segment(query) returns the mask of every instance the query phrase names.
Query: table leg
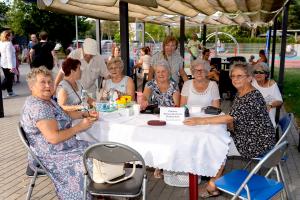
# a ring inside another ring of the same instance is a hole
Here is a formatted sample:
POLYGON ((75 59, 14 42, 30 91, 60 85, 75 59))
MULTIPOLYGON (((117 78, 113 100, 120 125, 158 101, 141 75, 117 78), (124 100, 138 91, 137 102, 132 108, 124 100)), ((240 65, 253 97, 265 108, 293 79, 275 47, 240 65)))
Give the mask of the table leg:
POLYGON ((198 198, 198 175, 196 175, 189 173, 189 199, 192 200, 197 200, 198 198))

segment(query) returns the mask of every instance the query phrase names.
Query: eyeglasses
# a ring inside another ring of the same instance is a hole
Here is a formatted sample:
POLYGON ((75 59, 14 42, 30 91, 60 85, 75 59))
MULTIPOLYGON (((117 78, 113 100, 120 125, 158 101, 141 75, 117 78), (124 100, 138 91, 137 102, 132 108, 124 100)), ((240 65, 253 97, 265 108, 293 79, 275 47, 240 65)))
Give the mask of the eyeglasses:
POLYGON ((202 69, 194 69, 193 72, 196 73, 204 73, 204 70, 202 69))
POLYGON ((120 69, 120 67, 112 67, 107 69, 110 71, 115 70, 116 70, 120 69))
POLYGON ((237 80, 241 80, 249 76, 247 75, 238 75, 234 76, 232 74, 230 77, 232 80, 236 79, 237 80))
POLYGON ((254 74, 265 74, 265 71, 256 70, 255 69, 254 74))

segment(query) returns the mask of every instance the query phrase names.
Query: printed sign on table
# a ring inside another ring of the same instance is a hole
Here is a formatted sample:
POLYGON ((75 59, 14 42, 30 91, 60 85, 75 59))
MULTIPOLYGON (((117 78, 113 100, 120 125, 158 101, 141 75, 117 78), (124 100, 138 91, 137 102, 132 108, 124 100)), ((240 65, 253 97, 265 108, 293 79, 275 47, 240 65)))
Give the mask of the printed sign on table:
POLYGON ((167 122, 167 124, 169 124, 182 125, 185 118, 185 109, 182 107, 160 107, 160 120, 163 120, 167 122))

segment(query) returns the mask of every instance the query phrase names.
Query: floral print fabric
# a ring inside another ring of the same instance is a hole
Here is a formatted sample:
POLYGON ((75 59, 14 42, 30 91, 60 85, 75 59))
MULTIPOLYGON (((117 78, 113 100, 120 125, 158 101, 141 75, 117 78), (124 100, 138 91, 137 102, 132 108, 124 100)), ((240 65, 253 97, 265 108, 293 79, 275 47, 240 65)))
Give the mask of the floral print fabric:
POLYGON ((234 101, 229 115, 233 116, 233 122, 234 130, 232 134, 233 139, 236 146, 238 150, 242 157, 249 158, 253 158, 258 156, 263 155, 271 149, 272 149, 276 142, 275 135, 275 130, 269 117, 267 109, 266 104, 262 95, 258 90, 254 90, 241 97, 237 96, 234 101))
POLYGON ((175 106, 175 104, 173 98, 173 94, 177 91, 179 90, 177 84, 174 83, 176 82, 170 81, 170 85, 167 91, 168 92, 162 93, 160 90, 157 84, 156 80, 150 80, 152 81, 148 81, 145 86, 146 87, 150 88, 152 90, 152 94, 150 99, 151 103, 152 104, 156 104, 159 106, 163 106, 170 107, 175 106))
POLYGON ((52 144, 47 141, 37 127, 36 124, 39 120, 52 119, 57 121, 59 130, 63 130, 72 127, 71 119, 59 106, 56 102, 52 100, 48 101, 42 100, 32 96, 31 96, 26 99, 21 118, 21 123, 23 127, 30 144, 30 147, 47 169, 54 184, 58 198, 63 200, 74 199, 82 199, 83 195, 84 169, 82 156, 85 149, 89 146, 88 142, 76 140, 75 136, 63 142, 56 144, 52 144))

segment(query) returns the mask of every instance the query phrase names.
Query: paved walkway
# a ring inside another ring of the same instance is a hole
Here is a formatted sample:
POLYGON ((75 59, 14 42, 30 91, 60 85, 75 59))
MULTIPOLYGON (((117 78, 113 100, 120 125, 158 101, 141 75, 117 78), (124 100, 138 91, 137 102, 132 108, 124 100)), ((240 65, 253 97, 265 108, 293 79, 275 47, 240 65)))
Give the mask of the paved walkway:
MULTIPOLYGON (((16 131, 16 127, 19 120, 20 112, 26 97, 30 94, 24 76, 29 70, 28 66, 23 65, 20 69, 21 73, 21 83, 15 85, 14 89, 18 96, 10 99, 4 99, 4 107, 5 117, 0 119, 0 191, 0 200, 4 200, 25 199, 28 186, 30 179, 25 175, 25 171, 27 164, 27 153, 19 139, 16 131)), ((300 154, 297 150, 298 135, 298 131, 293 125, 292 130, 292 134, 289 135, 288 139, 290 143, 288 155, 289 157, 286 163, 283 167, 291 191, 294 199, 300 199, 300 154)), ((188 199, 188 188, 179 188, 168 186, 160 179, 155 179, 152 175, 152 171, 149 171, 149 181, 147 187, 148 200, 167 200, 188 199)), ((46 176, 42 178, 38 178, 36 186, 34 189, 32 199, 35 200, 44 200, 57 199, 52 183, 46 176)), ((241 168, 245 163, 239 160, 233 159, 229 159, 226 165, 225 171, 229 171, 234 168, 241 168)), ((230 199, 227 195, 224 194, 214 199, 230 199)), ((6 91, 4 91, 2 96, 6 96, 6 91)))

